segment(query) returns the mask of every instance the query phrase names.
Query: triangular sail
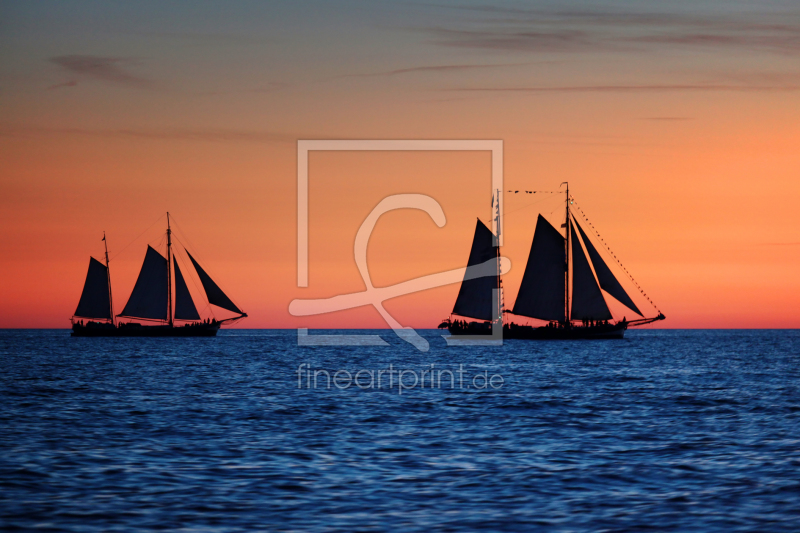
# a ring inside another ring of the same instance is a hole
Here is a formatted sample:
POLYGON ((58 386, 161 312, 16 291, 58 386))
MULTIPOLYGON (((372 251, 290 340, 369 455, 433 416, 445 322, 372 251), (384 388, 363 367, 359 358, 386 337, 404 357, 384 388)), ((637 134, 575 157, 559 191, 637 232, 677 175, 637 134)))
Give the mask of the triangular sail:
MULTIPOLYGON (((495 314, 494 309, 493 289, 498 288, 498 281, 496 273, 494 276, 486 276, 470 279, 465 279, 462 283, 452 312, 457 315, 484 320, 493 320, 495 314)), ((468 261, 467 267, 475 266, 497 257, 497 249, 494 245, 494 234, 478 219, 468 261)))
POLYGON ((90 262, 83 290, 76 310, 74 315, 79 317, 111 320, 111 313, 109 297, 108 271, 106 266, 94 258, 90 258, 90 262))
POLYGON ((621 303, 641 316, 644 316, 623 288, 611 271, 576 220, 573 223, 580 233, 584 244, 587 250, 601 288, 611 295, 621 303))
POLYGON ((186 252, 195 268, 205 291, 209 303, 227 310, 241 314, 244 314, 218 286, 191 255, 187 250, 186 252))
POLYGON ((166 259, 149 245, 144 262, 130 297, 120 316, 160 320, 167 320, 168 264, 166 259))
POLYGON ((543 216, 539 215, 528 260, 519 291, 513 310, 513 314, 546 320, 557 320, 561 321, 565 319, 565 238, 543 216))
POLYGON ((173 263, 175 275, 175 305, 174 318, 177 320, 199 320, 200 317, 192 299, 186 283, 174 255, 173 256, 173 263))
POLYGON ((572 286, 572 301, 571 318, 575 320, 608 320, 613 318, 605 301, 583 250, 572 225, 573 238, 571 242, 572 256, 573 281, 572 286))

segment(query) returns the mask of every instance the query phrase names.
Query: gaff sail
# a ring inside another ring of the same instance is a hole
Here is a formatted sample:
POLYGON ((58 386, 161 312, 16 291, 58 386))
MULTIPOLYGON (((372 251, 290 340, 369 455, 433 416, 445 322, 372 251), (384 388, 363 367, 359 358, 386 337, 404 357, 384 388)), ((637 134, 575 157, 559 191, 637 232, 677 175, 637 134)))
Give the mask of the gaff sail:
POLYGON ((148 245, 144 262, 130 297, 122 312, 118 316, 159 320, 167 320, 168 316, 168 264, 166 259, 154 249, 148 245))
MULTIPOLYGON (((495 316, 493 290, 498 288, 498 276, 496 275, 463 280, 452 312, 457 315, 474 318, 481 320, 494 320, 495 316)), ((468 268, 498 257, 498 250, 494 245, 494 234, 478 219, 467 265, 468 268)))
POLYGON ((565 317, 565 238, 543 216, 539 215, 529 256, 517 298, 512 313, 517 315, 546 320, 556 320, 563 321, 565 317))
POLYGON ((101 319, 111 320, 111 312, 109 294, 108 271, 106 266, 94 258, 90 258, 89 268, 81 296, 76 310, 74 316, 86 318, 101 319))

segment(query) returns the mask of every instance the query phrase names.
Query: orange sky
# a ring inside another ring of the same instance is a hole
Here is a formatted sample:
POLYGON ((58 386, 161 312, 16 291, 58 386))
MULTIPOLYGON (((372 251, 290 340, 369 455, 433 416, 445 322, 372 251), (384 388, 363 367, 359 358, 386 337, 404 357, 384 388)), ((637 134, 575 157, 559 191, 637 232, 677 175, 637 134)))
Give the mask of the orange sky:
MULTIPOLYGON (((108 234, 116 312, 120 311, 134 283, 147 243, 158 243, 164 228, 161 222, 134 240, 169 209, 207 270, 250 316, 237 327, 386 327, 376 311, 366 308, 316 317, 294 318, 286 310, 291 299, 330 296, 364 289, 353 259, 353 238, 363 218, 387 194, 415 192, 431 195, 443 206, 448 223, 440 229, 422 212, 404 211, 384 215, 372 236, 368 255, 374 284, 385 285, 465 265, 476 216, 490 220, 490 161, 488 153, 312 153, 310 165, 310 285, 304 290, 296 287, 296 139, 503 139, 506 189, 552 190, 568 179, 573 195, 624 264, 668 318, 659 328, 800 327, 800 108, 798 46, 785 37, 800 34, 798 10, 735 12, 721 10, 664 12, 657 2, 649 6, 660 26, 642 22, 616 26, 601 17, 577 20, 552 15, 554 3, 527 10, 509 5, 513 25, 493 11, 462 9, 453 17, 441 8, 379 6, 343 14, 326 13, 324 3, 252 13, 240 6, 211 24, 214 14, 144 13, 137 19, 118 6, 99 13, 41 15, 32 7, 2 6, 0 31, 0 327, 66 327, 78 301, 90 254, 101 258, 103 230, 108 234), (534 29, 566 34, 580 24, 590 44, 558 47, 531 43, 526 36, 534 29), (722 45, 697 38, 701 30, 732 38, 722 45), (778 16, 784 29, 763 29, 778 16), (667 40, 669 31, 696 39, 667 40)), ((505 253, 513 262, 504 284, 509 306, 516 294, 539 210, 557 225, 564 206, 560 197, 527 207, 532 197, 506 195, 505 253)), ((404 326, 433 327, 452 310, 457 284, 388 301, 386 307, 404 326)))

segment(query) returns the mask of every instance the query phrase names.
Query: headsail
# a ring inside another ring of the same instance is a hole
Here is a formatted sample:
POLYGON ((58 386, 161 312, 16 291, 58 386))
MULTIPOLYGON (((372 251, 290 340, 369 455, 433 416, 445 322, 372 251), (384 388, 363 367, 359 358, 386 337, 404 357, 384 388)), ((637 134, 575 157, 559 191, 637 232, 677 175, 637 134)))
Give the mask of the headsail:
POLYGON ((186 252, 196 270, 205 291, 209 303, 227 310, 245 315, 230 299, 201 267, 188 251, 186 252))
POLYGON ((623 288, 611 271, 576 220, 573 223, 580 233, 592 263, 601 288, 611 295, 621 303, 641 316, 644 316, 623 288))
MULTIPOLYGON (((495 319, 493 289, 498 289, 498 279, 495 275, 469 279, 465 279, 462 283, 452 312, 457 315, 484 320, 490 320, 495 319)), ((494 234, 478 219, 468 261, 467 267, 478 265, 497 257, 497 249, 494 245, 494 234)))
POLYGON ((513 314, 546 320, 565 320, 565 272, 566 264, 564 255, 565 239, 543 216, 539 215, 528 260, 519 291, 513 310, 513 314))
POLYGON ((174 255, 173 256, 173 264, 175 275, 175 305, 174 318, 177 320, 199 320, 200 317, 192 299, 186 283, 174 255))
POLYGON ((125 307, 119 316, 160 320, 167 320, 168 263, 166 259, 149 245, 144 262, 130 297, 125 307))
POLYGON ((594 320, 608 320, 613 318, 605 301, 583 250, 572 225, 573 237, 571 241, 573 275, 572 280, 572 295, 571 318, 575 320, 589 319, 594 320))
POLYGON ((111 320, 111 313, 109 295, 108 272, 107 267, 94 258, 90 258, 90 262, 83 290, 76 310, 74 315, 79 317, 111 320))

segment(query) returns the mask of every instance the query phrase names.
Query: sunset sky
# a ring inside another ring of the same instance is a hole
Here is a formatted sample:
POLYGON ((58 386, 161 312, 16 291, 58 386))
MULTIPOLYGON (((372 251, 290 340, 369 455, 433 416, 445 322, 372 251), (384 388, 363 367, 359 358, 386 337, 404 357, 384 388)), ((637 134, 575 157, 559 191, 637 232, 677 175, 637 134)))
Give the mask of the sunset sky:
MULTIPOLYGON (((383 216, 370 240, 369 260, 373 283, 382 286, 465 265, 477 216, 490 223, 490 158, 488 152, 393 153, 315 152, 309 164, 309 288, 297 288, 297 139, 502 139, 506 190, 557 190, 563 180, 609 245, 667 318, 659 328, 800 328, 800 4, 795 1, 653 1, 580 2, 563 1, 392 2, 1 2, 0 14, 0 327, 68 327, 79 298, 90 256, 102 259, 104 230, 108 236, 115 309, 119 314, 131 290, 148 244, 160 244, 167 210, 176 218, 178 236, 250 318, 236 326, 250 328, 387 327, 374 309, 365 308, 315 317, 291 317, 289 301, 364 290, 353 257, 353 240, 361 222, 383 196, 400 193, 429 194, 443 206, 448 223, 440 229, 421 211, 398 211, 383 216)), ((563 196, 505 195, 505 253, 513 263, 505 282, 507 306, 514 302, 539 212, 557 226, 563 221, 563 196)), ((386 307, 404 326, 435 327, 452 310, 457 284, 388 301, 386 307)), ((627 280, 634 301, 656 314, 627 280)))

